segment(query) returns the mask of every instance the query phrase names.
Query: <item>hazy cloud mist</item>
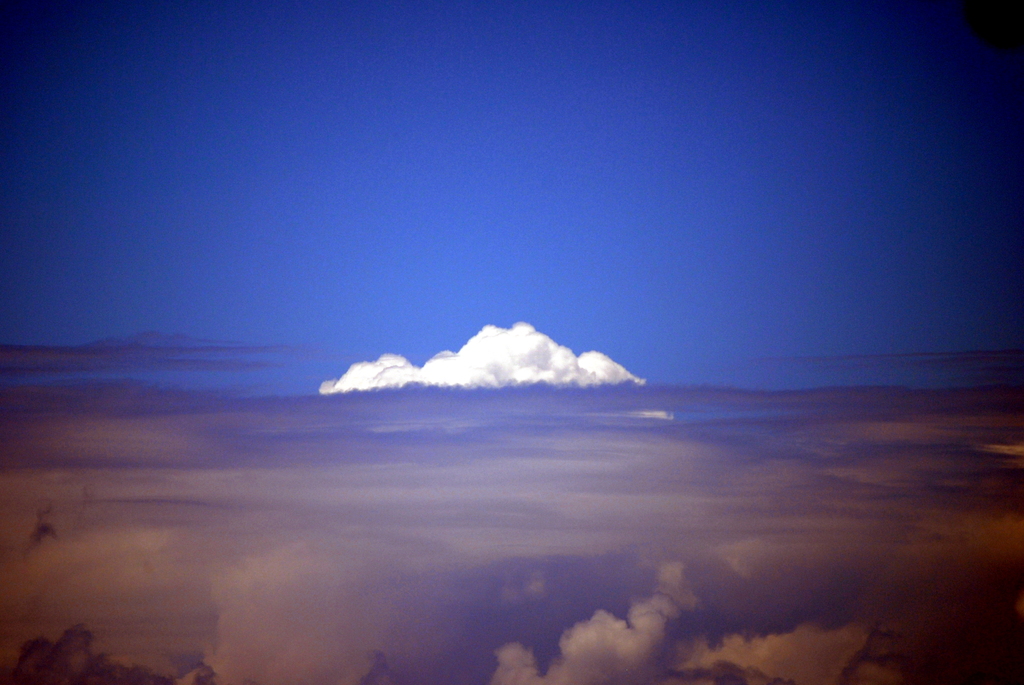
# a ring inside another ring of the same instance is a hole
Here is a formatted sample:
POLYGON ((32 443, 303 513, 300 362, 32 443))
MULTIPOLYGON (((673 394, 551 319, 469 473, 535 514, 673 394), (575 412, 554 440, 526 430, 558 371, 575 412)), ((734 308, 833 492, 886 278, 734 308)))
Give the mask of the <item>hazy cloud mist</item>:
POLYGON ((1013 387, 954 390, 844 389, 774 393, 626 386, 581 389, 535 386, 498 391, 425 388, 298 398, 251 398, 112 384, 0 389, 0 667, 12 683, 25 643, 55 646, 70 627, 84 624, 93 637, 88 659, 183 683, 280 685, 634 683, 650 684, 849 685, 856 683, 1012 683, 1024 680, 1024 467, 1024 395, 1013 387))

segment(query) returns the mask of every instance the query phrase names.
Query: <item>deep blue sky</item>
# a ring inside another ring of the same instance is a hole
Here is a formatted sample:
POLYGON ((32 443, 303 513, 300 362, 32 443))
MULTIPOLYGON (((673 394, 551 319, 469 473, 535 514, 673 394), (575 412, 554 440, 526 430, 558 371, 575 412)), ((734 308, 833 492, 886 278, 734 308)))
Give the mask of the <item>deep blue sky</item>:
POLYGON ((956 2, 470 3, 448 1, 379 3, 295 2, 261 3, 7 2, 0 11, 0 343, 65 345, 153 330, 204 338, 319 348, 352 362, 395 351, 419 363, 441 349, 457 348, 486 323, 506 326, 523 319, 577 352, 596 348, 652 382, 743 382, 742 364, 753 358, 1024 348, 1024 54, 995 51, 971 34, 956 2))

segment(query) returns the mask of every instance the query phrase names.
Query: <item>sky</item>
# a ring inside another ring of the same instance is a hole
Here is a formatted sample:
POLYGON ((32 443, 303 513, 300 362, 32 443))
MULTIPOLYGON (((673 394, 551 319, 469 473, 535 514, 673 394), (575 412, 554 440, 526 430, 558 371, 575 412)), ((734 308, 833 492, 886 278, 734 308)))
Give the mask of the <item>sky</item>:
POLYGON ((1024 33, 1007 20, 980 21, 986 2, 942 0, 622 3, 304 2, 30 2, 0 1, 0 685, 1020 685, 1024 679, 1024 33))
POLYGON ((662 3, 243 3, 7 2, 0 10, 0 328, 5 345, 77 345, 153 331, 205 340, 299 347, 317 368, 263 381, 270 392, 306 393, 354 363, 394 352, 419 365, 440 350, 455 350, 484 326, 528 322, 577 353, 597 349, 650 382, 774 387, 839 381, 763 370, 760 359, 1017 350, 1024 345, 1024 57, 979 40, 953 1, 902 0, 897 2, 662 3))

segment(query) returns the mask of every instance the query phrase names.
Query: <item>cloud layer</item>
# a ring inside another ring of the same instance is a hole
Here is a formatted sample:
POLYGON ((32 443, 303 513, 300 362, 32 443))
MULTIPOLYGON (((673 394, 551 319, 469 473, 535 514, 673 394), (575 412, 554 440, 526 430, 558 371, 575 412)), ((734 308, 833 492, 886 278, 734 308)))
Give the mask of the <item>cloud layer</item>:
POLYGON ((644 380, 635 376, 604 354, 594 351, 585 352, 577 357, 568 347, 562 346, 527 323, 519 322, 508 329, 487 325, 457 352, 443 351, 434 356, 421 367, 417 367, 400 355, 384 354, 377 361, 354 363, 340 379, 326 381, 320 385, 320 394, 327 394, 401 387, 412 384, 444 387, 489 388, 544 383, 559 386, 590 386, 628 382, 643 384, 644 380))
POLYGON ((598 392, 538 385, 511 392, 356 392, 334 397, 239 397, 131 384, 74 384, 0 389, 0 685, 71 682, 65 675, 134 673, 135 682, 217 685, 669 685, 915 685, 1024 682, 1024 504, 1024 391, 1004 387, 948 391, 867 388, 777 393, 625 384, 598 392), (80 623, 96 634, 87 646, 80 623))

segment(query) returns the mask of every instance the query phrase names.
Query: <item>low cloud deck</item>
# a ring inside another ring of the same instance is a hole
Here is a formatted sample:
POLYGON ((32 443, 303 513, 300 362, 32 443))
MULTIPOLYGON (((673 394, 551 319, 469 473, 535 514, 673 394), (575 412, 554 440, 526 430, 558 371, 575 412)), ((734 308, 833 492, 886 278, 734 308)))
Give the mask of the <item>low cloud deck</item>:
POLYGON ((775 393, 660 387, 479 391, 419 389, 324 397, 259 399, 122 384, 6 388, 0 391, 0 661, 8 681, 25 642, 41 635, 54 642, 69 627, 84 624, 109 663, 134 664, 182 682, 257 683, 552 683, 800 683, 904 682, 908 683, 1021 682, 1024 668, 1024 391, 1005 387, 956 390, 844 389, 775 393))

